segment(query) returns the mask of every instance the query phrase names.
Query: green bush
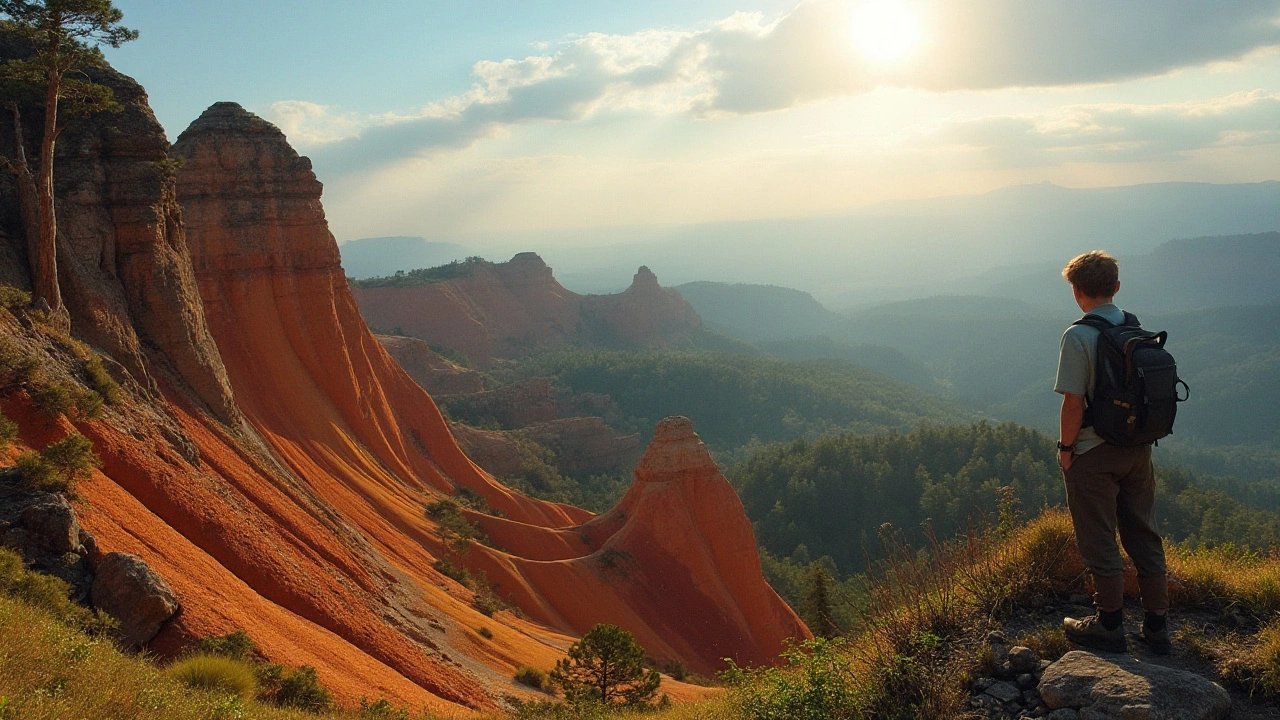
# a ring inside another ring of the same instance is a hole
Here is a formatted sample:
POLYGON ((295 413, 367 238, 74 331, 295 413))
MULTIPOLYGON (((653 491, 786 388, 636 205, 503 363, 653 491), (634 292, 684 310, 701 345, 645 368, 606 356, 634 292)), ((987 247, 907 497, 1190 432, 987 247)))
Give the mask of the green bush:
POLYGON ((199 639, 195 646, 195 654, 206 655, 214 655, 244 661, 251 661, 258 653, 256 645, 244 630, 239 629, 225 635, 207 636, 199 639))
POLYGON ((738 715, 745 720, 771 720, 775 717, 802 720, 818 720, 861 717, 863 704, 860 700, 853 661, 845 646, 844 639, 815 639, 783 653, 788 665, 784 668, 768 667, 755 670, 741 669, 730 660, 728 669, 721 674, 721 679, 731 686, 738 715))
POLYGON ((31 305, 32 299, 31 293, 9 285, 0 285, 0 306, 10 311, 31 305))
POLYGON ((493 632, 490 628, 486 626, 482 626, 476 630, 477 634, 483 638, 487 640, 492 640, 494 636, 493 632))
POLYGON ((31 354, 24 351, 19 345, 9 338, 0 336, 0 387, 19 385, 31 381, 38 366, 38 362, 31 354))
POLYGON ((276 703, 282 706, 294 708, 318 714, 330 710, 333 706, 332 694, 319 683, 315 667, 304 665, 284 675, 280 682, 280 686, 275 695, 276 703))
POLYGON ((11 441, 17 436, 18 428, 17 424, 0 413, 0 451, 6 449, 11 441))
POLYGON ((644 666, 645 652, 630 633, 615 625, 597 624, 567 651, 567 658, 558 661, 548 678, 564 691, 566 699, 575 704, 601 703, 605 705, 620 704, 633 707, 650 705, 656 698, 661 676, 655 670, 646 670, 644 666))
POLYGON ((101 357, 95 354, 85 361, 83 368, 87 384, 92 391, 97 393, 108 405, 115 405, 119 403, 121 398, 118 385, 107 370, 101 357))
POLYGON ((101 460, 93 453, 91 441, 77 433, 72 433, 62 440, 51 444, 39 453, 28 451, 18 457, 16 464, 21 476, 20 485, 28 490, 74 494, 76 482, 89 476, 92 468, 101 466, 101 460))
POLYGON ((15 465, 20 475, 19 482, 20 487, 29 491, 50 492, 64 492, 68 489, 65 482, 58 474, 52 465, 46 462, 37 451, 28 451, 21 454, 16 460, 15 465))
POLYGON ((176 662, 167 670, 171 676, 189 687, 220 692, 248 699, 252 697, 258 686, 253 668, 244 661, 218 655, 195 655, 176 662))
POLYGON ((105 633, 117 626, 116 621, 99 610, 90 610, 69 600, 71 586, 59 578, 27 570, 20 555, 12 550, 0 548, 0 592, 50 613, 60 621, 67 624, 93 634, 105 633))
POLYGON ((527 665, 522 665, 516 671, 514 675, 514 680, 523 685, 545 692, 549 690, 550 686, 550 681, 547 671, 527 665))
POLYGON ((362 698, 360 704, 358 715, 362 720, 410 720, 410 713, 406 710, 395 706, 384 698, 371 702, 366 698, 362 698))
POLYGON ((51 419, 69 413, 76 405, 72 389, 64 383, 56 381, 47 381, 39 379, 29 387, 28 392, 37 411, 51 419))

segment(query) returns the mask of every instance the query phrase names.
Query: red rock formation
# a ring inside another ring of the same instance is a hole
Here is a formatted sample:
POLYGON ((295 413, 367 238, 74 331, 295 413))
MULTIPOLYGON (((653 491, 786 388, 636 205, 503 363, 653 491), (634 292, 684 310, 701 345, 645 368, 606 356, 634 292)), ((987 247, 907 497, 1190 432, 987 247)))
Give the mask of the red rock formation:
MULTIPOLYGON (((683 660, 694 672, 709 674, 721 669, 724 656, 752 665, 772 664, 788 638, 811 638, 805 626, 764 580, 751 526, 742 504, 685 417, 663 419, 636 471, 632 486, 615 508, 574 530, 558 549, 550 542, 539 543, 540 555, 523 558, 487 553, 473 561, 532 618, 581 634, 598 622, 611 622, 631 631, 652 657, 683 660)), ((482 526, 500 547, 530 547, 528 532, 503 519, 480 516, 482 526)))
POLYGON ((432 351, 426 342, 411 337, 380 335, 376 338, 404 370, 422 387, 434 396, 476 393, 484 391, 484 379, 480 373, 453 362, 432 351))
POLYGON ((476 265, 469 276, 412 287, 353 289, 362 313, 370 325, 381 330, 399 328, 399 332, 460 352, 481 367, 488 367, 493 358, 514 356, 561 346, 580 331, 578 307, 580 296, 565 289, 554 279, 551 269, 534 253, 524 251, 505 263, 476 265))
POLYGON ((464 419, 474 424, 485 424, 494 422, 506 428, 521 428, 536 423, 551 421, 561 416, 561 408, 555 390, 550 381, 544 378, 532 378, 513 383, 493 390, 439 398, 454 418, 464 419))
MULTIPOLYGON (((137 371, 167 368, 123 389, 126 401, 95 420, 75 422, 104 463, 80 488, 89 505, 80 518, 104 552, 137 553, 169 583, 185 610, 163 628, 153 647, 162 654, 175 652, 194 637, 244 628, 274 661, 317 666, 321 679, 349 704, 364 695, 442 711, 490 706, 499 693, 520 692, 509 679, 519 663, 549 667, 575 634, 600 621, 616 622, 634 631, 651 653, 709 673, 726 654, 744 663, 769 662, 785 636, 804 634, 804 628, 764 582, 743 508, 691 432, 664 427, 637 474, 638 480, 616 510, 596 519, 580 509, 530 499, 498 485, 461 452, 431 398, 397 365, 360 319, 319 204, 320 184, 277 129, 232 104, 217 104, 185 131, 173 151, 186 162, 176 177, 186 237, 172 229, 176 214, 150 228, 171 228, 150 237, 173 245, 171 254, 131 244, 135 252, 170 257, 172 270, 119 295, 130 313, 92 315, 120 325, 110 332, 77 325, 83 337, 145 337, 137 371), (486 618, 470 606, 470 592, 435 571, 435 561, 453 551, 423 512, 423 504, 459 488, 475 490, 506 518, 472 514, 495 541, 495 547, 473 546, 463 562, 485 572, 537 622, 502 613, 486 618), (143 312, 181 316, 186 339, 159 340, 165 320, 134 318, 143 312), (218 355, 229 412, 199 389, 204 379, 217 378, 218 355), (200 296, 177 292, 194 276, 200 296), (211 339, 197 333, 203 312, 211 339), (175 361, 183 353, 206 362, 175 361)), ((44 446, 73 429, 66 418, 49 424, 21 393, 4 398, 3 412, 21 426, 18 450, 44 446)), ((122 191, 98 197, 101 238, 136 220, 138 207, 169 207, 162 191, 152 206, 122 191)), ((56 346, 0 311, 0 331, 47 355, 56 346)), ((77 247, 77 263, 98 262, 92 247, 77 247)), ((72 316, 99 306, 77 294, 72 316)), ((119 343, 99 345, 114 356, 135 351, 119 343)))
POLYGON ((690 304, 682 298, 677 291, 661 287, 655 275, 645 266, 641 266, 633 278, 633 283, 627 290, 615 295, 590 295, 583 298, 582 311, 583 321, 588 335, 596 344, 631 349, 682 347, 692 344, 701 329, 701 320, 690 304))
POLYGON ((354 288, 354 293, 364 317, 373 328, 391 329, 464 354, 479 367, 489 367, 495 359, 520 357, 532 353, 572 345, 632 348, 666 348, 696 345, 703 332, 701 321, 692 307, 674 290, 662 288, 647 267, 641 267, 629 289, 616 295, 578 295, 563 288, 553 277, 551 269, 533 252, 522 252, 505 263, 475 265, 468 276, 415 286, 354 288))

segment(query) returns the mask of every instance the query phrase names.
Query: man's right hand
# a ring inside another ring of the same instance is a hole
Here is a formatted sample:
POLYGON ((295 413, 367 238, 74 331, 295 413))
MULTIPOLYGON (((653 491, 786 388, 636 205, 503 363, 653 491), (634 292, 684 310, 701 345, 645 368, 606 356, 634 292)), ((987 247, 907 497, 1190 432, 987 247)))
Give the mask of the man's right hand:
POLYGON ((1064 472, 1068 470, 1074 461, 1074 452, 1066 450, 1061 450, 1059 453, 1059 464, 1064 472))

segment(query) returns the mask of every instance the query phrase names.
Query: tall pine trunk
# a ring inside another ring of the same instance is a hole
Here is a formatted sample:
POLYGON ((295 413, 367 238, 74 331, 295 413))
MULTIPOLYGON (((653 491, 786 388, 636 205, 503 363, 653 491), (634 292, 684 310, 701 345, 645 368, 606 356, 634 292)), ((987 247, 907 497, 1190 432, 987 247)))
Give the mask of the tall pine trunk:
POLYGON ((47 78, 43 135, 41 139, 41 151, 36 188, 38 212, 38 232, 34 241, 28 240, 34 295, 45 299, 52 311, 52 319, 61 324, 69 324, 69 316, 63 307, 57 269, 56 219, 55 215, 53 177, 54 150, 57 133, 57 107, 61 76, 51 69, 47 78))

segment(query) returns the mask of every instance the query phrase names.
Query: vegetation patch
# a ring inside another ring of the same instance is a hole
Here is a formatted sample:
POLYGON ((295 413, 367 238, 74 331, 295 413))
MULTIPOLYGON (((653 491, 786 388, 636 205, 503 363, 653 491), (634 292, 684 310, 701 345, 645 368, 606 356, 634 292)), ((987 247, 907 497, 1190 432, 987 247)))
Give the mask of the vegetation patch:
POLYGON ((348 279, 351 284, 359 288, 403 288, 421 286, 471 276, 479 267, 491 267, 493 263, 478 256, 470 256, 461 261, 453 261, 444 265, 407 271, 397 271, 394 275, 361 279, 348 279))
POLYGON ((514 680, 519 683, 528 687, 541 691, 548 691, 551 687, 550 679, 548 673, 544 670, 527 665, 522 665, 516 671, 514 675, 514 680))
POLYGON ((40 452, 30 451, 23 453, 17 458, 16 465, 19 475, 19 486, 26 490, 44 492, 58 492, 74 495, 77 481, 88 478, 93 467, 101 467, 101 461, 93 451, 91 441, 78 433, 71 433, 67 437, 48 446, 40 452))
POLYGON ((247 662, 219 655, 206 655, 200 654, 182 659, 168 668, 168 674, 188 687, 219 692, 247 699, 253 696, 257 688, 257 680, 254 670, 247 662))

